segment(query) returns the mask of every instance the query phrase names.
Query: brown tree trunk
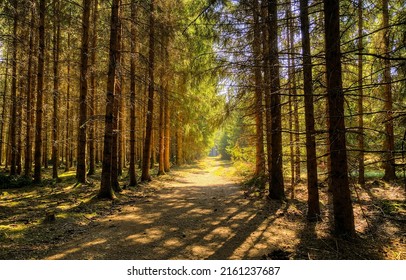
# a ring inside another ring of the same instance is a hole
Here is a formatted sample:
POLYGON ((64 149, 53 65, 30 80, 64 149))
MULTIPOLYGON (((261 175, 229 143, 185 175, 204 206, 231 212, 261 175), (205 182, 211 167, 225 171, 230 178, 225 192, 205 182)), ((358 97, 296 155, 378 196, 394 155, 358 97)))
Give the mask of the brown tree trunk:
MULTIPOLYGON (((125 168, 125 156, 126 158, 125 151, 125 144, 126 138, 124 132, 126 130, 125 125, 126 114, 125 109, 125 103, 122 94, 122 93, 120 89, 119 107, 118 122, 118 176, 122 176, 123 168, 125 168)), ((120 80, 120 84, 123 85, 124 78, 121 74, 120 80)), ((124 45, 122 41, 122 45, 121 49, 124 49, 124 45)), ((124 59, 119 63, 123 63, 124 59)))
POLYGON ((270 174, 269 198, 274 199, 281 199, 285 198, 284 187, 283 170, 282 166, 283 162, 282 143, 281 105, 280 96, 280 89, 279 66, 278 52, 277 5, 277 1, 273 0, 268 0, 269 34, 269 44, 270 78, 271 76, 270 85, 271 97, 270 104, 272 137, 271 141, 272 159, 272 164, 270 174))
POLYGON ((152 143, 153 117, 154 105, 154 66, 155 54, 154 50, 155 46, 155 5, 154 0, 151 0, 150 5, 150 11, 149 20, 150 24, 149 29, 149 65, 148 70, 149 74, 148 97, 148 104, 146 120, 146 133, 145 137, 143 154, 142 169, 141 181, 147 181, 151 180, 150 171, 151 159, 152 151, 151 153, 152 143))
POLYGON ((136 89, 136 56, 138 52, 137 45, 137 30, 134 21, 136 17, 137 11, 137 7, 135 1, 131 1, 131 17, 133 20, 131 23, 131 43, 130 82, 130 156, 129 175, 130 179, 129 186, 137 186, 136 167, 136 140, 135 136, 136 128, 136 89))
POLYGON ((183 133, 181 123, 182 123, 182 119, 180 116, 177 123, 176 132, 176 165, 179 166, 183 165, 184 164, 183 149, 183 133))
POLYGON ((271 102, 271 92, 270 83, 271 79, 269 54, 270 50, 269 39, 269 27, 268 4, 268 0, 263 0, 261 6, 261 12, 263 20, 262 28, 263 38, 262 42, 263 46, 263 60, 264 82, 265 104, 265 112, 266 122, 265 126, 266 130, 266 136, 267 158, 267 163, 268 173, 272 168, 272 144, 271 146, 272 138, 272 131, 271 127, 272 123, 271 110, 270 112, 271 102))
MULTIPOLYGON (((66 111, 66 118, 65 145, 65 153, 66 155, 65 172, 69 171, 70 168, 72 163, 70 153, 71 149, 70 148, 71 144, 70 125, 70 97, 70 71, 71 67, 70 62, 70 56, 68 53, 67 58, 67 84, 66 111)), ((68 33, 67 39, 68 47, 70 44, 71 38, 70 33, 68 33)))
MULTIPOLYGON (((113 133, 112 152, 112 156, 111 181, 112 187, 114 192, 120 192, 122 191, 119 184, 119 148, 120 136, 121 132, 119 126, 120 113, 121 93, 121 64, 121 50, 119 49, 115 57, 116 61, 116 74, 114 94, 113 111, 113 133)), ((118 46, 121 46, 121 36, 122 28, 120 16, 120 8, 119 10, 118 15, 117 30, 117 42, 118 46)))
POLYGON ((7 108, 6 102, 8 86, 8 82, 9 62, 9 54, 7 49, 6 60, 6 62, 4 78, 4 87, 2 99, 2 108, 1 121, 0 126, 1 124, 0 131, 0 165, 2 164, 3 160, 3 150, 4 134, 5 121, 6 113, 6 106, 7 108))
POLYGON ((256 132, 255 138, 256 156, 256 163, 254 172, 255 176, 262 176, 265 172, 265 156, 264 149, 263 120, 263 89, 261 67, 261 28, 259 18, 259 9, 258 0, 253 0, 253 17, 254 21, 253 30, 254 34, 252 47, 254 55, 254 99, 255 120, 256 132))
POLYGON ((117 79, 117 62, 116 58, 120 50, 119 49, 120 45, 118 41, 118 34, 120 29, 119 16, 119 11, 121 3, 121 0, 113 0, 111 14, 110 37, 109 64, 107 87, 106 109, 105 122, 104 144, 103 153, 103 160, 102 171, 101 184, 98 196, 100 198, 106 198, 113 199, 114 195, 112 187, 112 180, 111 176, 112 166, 112 154, 114 115, 114 99, 115 83, 117 79))
POLYGON ((35 147, 34 160, 35 164, 34 169, 34 182, 39 183, 42 178, 41 170, 42 148, 42 128, 43 104, 44 82, 44 69, 45 47, 45 21, 46 5, 45 0, 40 0, 39 5, 39 24, 38 28, 39 40, 38 63, 37 86, 36 118, 35 137, 35 147))
POLYGON ((355 231, 353 211, 349 186, 346 143, 346 135, 344 119, 344 95, 342 87, 341 56, 340 48, 339 5, 339 1, 324 0, 325 30, 326 67, 327 73, 327 89, 329 109, 329 130, 331 163, 331 175, 330 173, 332 187, 334 212, 335 232, 338 235, 345 235, 351 237, 355 235, 355 231))
POLYGON ((43 146, 43 155, 42 159, 44 168, 47 169, 49 168, 49 145, 48 147, 49 141, 49 129, 50 113, 53 111, 49 109, 50 96, 47 95, 51 94, 49 88, 49 78, 51 77, 51 73, 50 69, 51 65, 50 60, 51 62, 51 56, 49 51, 47 51, 51 43, 51 36, 46 36, 45 55, 45 62, 44 85, 44 99, 43 97, 44 102, 43 107, 44 120, 43 127, 44 125, 43 146))
POLYGON ((295 184, 299 182, 301 178, 301 167, 300 138, 299 116, 298 107, 298 97, 297 92, 296 73, 295 50, 294 43, 295 33, 293 23, 293 18, 289 9, 289 25, 290 33, 289 31, 290 39, 290 44, 291 66, 290 70, 292 83, 293 107, 294 132, 295 139, 294 143, 295 151, 294 159, 295 171, 295 184))
POLYGON ((170 169, 170 118, 169 97, 168 90, 166 87, 164 93, 165 93, 164 102, 165 110, 164 108, 165 113, 165 117, 164 121, 165 121, 164 127, 165 131, 165 138, 164 159, 164 171, 169 173, 170 169))
POLYGON ((78 183, 86 183, 87 181, 86 167, 87 125, 87 112, 88 102, 87 98, 88 90, 88 65, 89 43, 89 29, 90 21, 91 1, 87 0, 83 0, 82 34, 81 58, 80 71, 80 86, 79 109, 78 139, 77 148, 77 175, 76 175, 78 183))
POLYGON ((93 21, 91 48, 91 62, 90 84, 91 84, 90 95, 89 117, 91 120, 88 125, 89 131, 88 147, 89 149, 89 168, 88 175, 95 175, 95 122, 94 117, 96 112, 95 107, 96 89, 97 85, 96 80, 96 72, 97 64, 96 66, 97 31, 98 9, 98 0, 94 0, 93 13, 92 21, 93 21))
POLYGON ((295 199, 295 153, 294 149, 295 143, 294 145, 293 124, 293 106, 292 108, 293 91, 295 86, 293 82, 294 69, 292 65, 294 58, 292 60, 293 52, 293 45, 291 41, 293 38, 293 30, 291 25, 291 21, 290 2, 287 8, 286 14, 288 34, 287 37, 287 49, 289 49, 288 58, 288 85, 289 91, 288 89, 289 94, 288 99, 289 121, 289 140, 290 156, 291 178, 291 199, 295 199))
POLYGON ((158 151, 159 157, 159 162, 158 160, 159 165, 158 170, 158 175, 163 175, 165 174, 164 167, 164 148, 165 150, 164 136, 164 91, 163 87, 161 88, 160 97, 159 119, 159 153, 158 151))
POLYGON ((58 136, 59 128, 59 124, 58 113, 59 107, 58 103, 59 99, 59 62, 60 40, 60 25, 59 16, 60 4, 57 0, 54 4, 54 31, 53 46, 53 70, 54 74, 53 81, 53 118, 52 141, 52 151, 53 173, 53 178, 56 179, 58 178, 59 156, 59 148, 58 150, 59 140, 58 136))
POLYGON ((33 108, 33 96, 32 91, 34 90, 33 65, 34 48, 35 34, 35 11, 32 5, 31 12, 31 16, 29 32, 29 48, 28 67, 27 81, 26 100, 26 111, 27 109, 26 119, 25 152, 24 171, 24 175, 30 178, 32 169, 32 144, 33 108))
MULTIPOLYGON (((22 157, 22 135, 23 121, 22 123, 23 117, 23 97, 21 92, 20 92, 17 105, 17 115, 19 116, 17 120, 17 127, 18 131, 17 136, 17 146, 16 165, 17 169, 16 171, 18 175, 21 175, 22 169, 22 161, 21 163, 22 157)), ((26 80, 24 79, 20 79, 20 87, 21 91, 24 89, 26 80)), ((20 76, 23 76, 22 70, 20 76)))
POLYGON ((164 128, 165 122, 165 92, 167 85, 167 78, 165 73, 167 65, 166 62, 166 41, 164 38, 164 42, 162 46, 162 56, 164 61, 164 65, 161 70, 160 81, 161 85, 160 85, 159 108, 159 126, 158 130, 159 138, 159 143, 158 145, 159 149, 158 153, 159 157, 158 163, 159 163, 158 171, 158 175, 164 175, 165 173, 164 167, 165 155, 165 126, 164 128))
POLYGON ((13 28, 12 51, 12 68, 11 91, 11 102, 12 100, 11 109, 11 117, 9 125, 10 125, 10 136, 11 136, 10 140, 11 156, 10 175, 16 175, 17 173, 16 167, 17 163, 17 142, 16 138, 17 122, 17 56, 18 40, 17 36, 18 22, 18 0, 13 0, 14 8, 13 28))
MULTIPOLYGON (((364 132, 363 109, 363 57, 361 53, 358 56, 358 88, 359 86, 358 93, 359 94, 358 101, 358 115, 359 113, 358 122, 358 147, 360 151, 358 157, 358 174, 359 172, 358 178, 358 182, 363 188, 365 185, 365 176, 364 153, 364 132)), ((363 12, 362 8, 363 4, 362 0, 358 0, 358 49, 360 53, 362 52, 363 48, 363 40, 362 36, 363 28, 363 12)))
POLYGON ((150 169, 154 169, 155 168, 156 158, 156 131, 153 127, 152 129, 151 142, 151 148, 150 165, 150 169))
POLYGON ((300 16, 302 40, 303 66, 304 92, 305 112, 306 138, 306 151, 307 173, 307 181, 308 198, 307 202, 308 206, 307 218, 310 220, 317 220, 320 215, 319 197, 318 188, 317 160, 316 151, 315 131, 314 110, 312 68, 311 50, 310 46, 309 25, 308 4, 308 0, 300 0, 300 16))
POLYGON ((382 4, 383 26, 384 29, 383 34, 384 55, 386 58, 383 63, 384 65, 384 74, 383 72, 385 102, 384 109, 386 113, 385 120, 385 139, 384 148, 387 152, 385 153, 384 162, 384 167, 385 173, 383 179, 387 181, 396 179, 395 161, 393 152, 395 147, 394 142, 393 112, 392 105, 393 101, 392 100, 391 72, 390 53, 390 41, 389 34, 390 36, 389 23, 388 0, 382 0, 382 4))

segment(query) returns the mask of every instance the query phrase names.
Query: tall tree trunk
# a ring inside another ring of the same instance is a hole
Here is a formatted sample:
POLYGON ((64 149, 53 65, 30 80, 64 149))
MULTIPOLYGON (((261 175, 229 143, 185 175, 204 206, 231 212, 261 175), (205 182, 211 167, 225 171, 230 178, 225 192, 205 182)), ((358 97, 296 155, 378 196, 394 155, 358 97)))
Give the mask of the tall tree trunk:
POLYGON ((4 132, 6 113, 6 107, 7 107, 6 103, 8 86, 9 58, 9 53, 7 49, 6 60, 6 62, 4 78, 4 84, 2 100, 2 108, 1 121, 0 126, 1 124, 0 131, 0 165, 2 164, 3 160, 3 150, 4 134, 3 136, 4 132))
POLYGON ((141 181, 147 181, 151 180, 150 172, 152 143, 153 122, 154 100, 154 70, 155 50, 154 52, 155 44, 155 5, 154 0, 151 0, 150 5, 150 11, 149 20, 150 24, 149 29, 149 63, 148 72, 149 76, 148 95, 148 104, 146 120, 146 134, 144 144, 143 156, 141 181))
MULTIPOLYGON (((118 104, 119 108, 118 106, 119 111, 117 116, 118 118, 118 172, 118 176, 122 176, 123 168, 125 168, 125 157, 126 159, 125 150, 125 143, 126 139, 124 131, 126 130, 125 123, 126 116, 125 107, 125 101, 122 95, 122 90, 120 90, 119 95, 118 104)), ((120 76, 120 85, 124 85, 124 77, 119 70, 120 76)), ((125 49, 124 41, 122 41, 120 36, 121 48, 121 49, 125 49)), ((125 59, 121 59, 120 64, 120 65, 124 63, 125 59)), ((120 68, 124 70, 124 65, 120 68)))
POLYGON ((262 34, 263 54, 264 83, 265 103, 265 112, 266 122, 265 126, 266 130, 266 136, 267 158, 267 163, 268 173, 272 168, 272 128, 271 130, 272 123, 271 110, 270 112, 271 102, 271 92, 270 83, 271 79, 269 53, 270 53, 269 36, 269 27, 270 23, 269 21, 268 10, 269 0, 263 0, 261 4, 261 12, 263 20, 262 29, 263 36, 262 34))
POLYGON ((384 54, 385 58, 383 62, 384 66, 384 71, 383 75, 384 81, 384 86, 385 104, 384 108, 386 113, 385 120, 385 137, 384 150, 386 151, 384 161, 384 165, 385 173, 383 179, 387 181, 396 179, 394 152, 394 136, 392 100, 391 70, 390 55, 390 41, 389 34, 390 36, 389 23, 388 0, 382 0, 383 29, 383 36, 384 54))
POLYGON ((183 149, 183 132, 181 124, 182 124, 182 118, 180 115, 177 121, 176 134, 176 165, 179 166, 183 165, 184 164, 183 149))
POLYGON ((45 47, 45 24, 46 4, 46 0, 40 0, 39 5, 39 24, 38 28, 39 40, 38 63, 37 86, 36 118, 35 137, 35 147, 34 160, 35 164, 34 169, 34 182, 39 183, 42 178, 41 170, 42 148, 42 130, 43 104, 44 82, 44 69, 45 47))
POLYGON ((164 101, 165 110, 164 108, 165 115, 164 118, 164 135, 165 139, 164 158, 164 171, 169 173, 170 169, 170 116, 169 99, 168 88, 165 88, 164 93, 165 94, 164 101))
POLYGON ((101 184, 98 196, 100 198, 105 198, 114 199, 114 193, 112 187, 112 180, 111 176, 112 166, 112 154, 114 115, 114 99, 115 83, 117 79, 117 56, 120 50, 119 49, 120 45, 118 41, 118 34, 120 29, 119 16, 119 11, 121 3, 121 0, 113 0, 111 14, 110 36, 109 65, 107 85, 106 111, 105 120, 105 130, 104 137, 103 158, 101 184))
POLYGON ((45 61, 44 84, 45 88, 44 93, 44 102, 43 106, 44 118, 44 123, 43 155, 42 159, 44 168, 48 170, 49 148, 48 150, 49 136, 49 119, 51 110, 49 110, 49 96, 46 96, 51 93, 48 89, 49 89, 49 78, 51 77, 51 73, 50 69, 51 63, 50 64, 51 58, 50 53, 47 48, 51 45, 50 39, 51 40, 50 36, 46 37, 46 42, 45 61))
POLYGON ((261 28, 259 18, 259 7, 258 0, 253 0, 253 15, 254 23, 253 30, 254 34, 252 46, 254 55, 254 96, 255 120, 256 134, 255 138, 256 156, 256 162, 254 174, 257 176, 262 176, 265 172, 265 158, 264 147, 263 140, 264 142, 263 127, 263 89, 261 67, 260 63, 262 58, 261 55, 261 28))
POLYGON ((129 175, 130 179, 129 186, 137 186, 136 167, 136 139, 135 135, 136 129, 136 75, 136 57, 138 52, 137 43, 137 31, 135 23, 135 20, 137 12, 137 6, 135 1, 131 1, 131 17, 133 21, 131 23, 131 43, 130 82, 130 156, 129 175))
POLYGON ((295 170, 296 172, 295 165, 294 140, 293 129, 293 106, 292 108, 293 91, 295 86, 293 83, 294 68, 292 71, 292 63, 295 59, 292 59, 293 54, 293 50, 291 40, 293 40, 293 30, 291 25, 291 21, 290 2, 287 8, 286 14, 287 24, 287 49, 289 49, 288 58, 288 85, 289 91, 288 89, 289 94, 288 98, 289 120, 289 139, 291 176, 291 199, 295 199, 295 170))
MULTIPOLYGON (((18 91, 19 93, 17 97, 17 112, 16 135, 16 145, 17 149, 16 154, 16 174, 21 176, 22 167, 21 163, 22 149, 22 134, 23 126, 22 128, 23 122, 22 123, 23 117, 23 103, 24 99, 22 93, 26 87, 25 71, 26 64, 25 66, 21 62, 18 68, 18 77, 20 77, 18 83, 18 91)), ((21 51, 19 56, 18 61, 23 61, 23 57, 24 57, 21 51)), ((27 37, 26 29, 21 35, 27 37)))
POLYGON ((150 169, 154 169, 155 168, 156 158, 156 129, 155 131, 153 126, 152 128, 151 143, 151 148, 150 165, 150 169))
POLYGON ((34 2, 32 2, 31 13, 31 17, 29 31, 29 45, 28 70, 27 78, 26 99, 26 108, 27 112, 26 117, 26 127, 25 144, 26 142, 25 151, 24 174, 27 177, 31 176, 32 162, 32 131, 33 107, 32 109, 33 100, 32 102, 33 96, 32 91, 34 90, 33 65, 34 47, 35 31, 35 15, 34 2))
POLYGON ((358 178, 358 182, 363 188, 365 185, 365 176, 364 153, 364 132, 363 109, 363 57, 361 53, 363 49, 363 37, 362 39, 363 33, 363 9, 362 11, 363 2, 362 0, 358 0, 358 50, 360 53, 358 56, 358 88, 359 86, 358 93, 358 115, 359 113, 358 122, 358 146, 360 151, 358 157, 358 174, 359 172, 358 178))
POLYGON ((96 96, 96 89, 97 85, 96 80, 96 71, 97 67, 96 63, 97 45, 97 32, 98 10, 98 0, 94 0, 92 23, 93 23, 92 29, 91 52, 91 62, 90 85, 91 83, 90 95, 89 118, 92 119, 88 126, 89 130, 89 137, 88 141, 89 149, 89 168, 88 175, 95 175, 95 122, 94 117, 96 112, 95 108, 96 104, 95 100, 96 96))
POLYGON ((272 164, 270 174, 269 198, 274 199, 281 199, 285 198, 284 187, 283 170, 282 166, 283 162, 282 143, 281 105, 280 96, 280 87, 279 64, 278 53, 277 4, 277 0, 268 0, 269 34, 269 42, 270 78, 271 76, 270 85, 271 97, 270 104, 272 137, 271 141, 272 159, 272 164))
POLYGON ((294 158, 295 166, 295 183, 299 183, 301 176, 301 167, 300 138, 299 116, 298 107, 298 97, 297 92, 296 73, 295 50, 294 42, 295 34, 292 15, 291 14, 291 10, 289 9, 289 24, 290 33, 289 31, 290 40, 290 44, 291 66, 290 70, 292 83, 293 107, 294 132, 295 140, 294 146, 295 148, 295 154, 294 158))
POLYGON ((342 87, 341 56, 340 48, 339 5, 339 1, 324 0, 325 30, 326 67, 327 73, 327 89, 329 109, 329 130, 331 163, 331 175, 330 173, 332 187, 334 212, 335 232, 338 235, 355 236, 355 231, 353 211, 349 186, 346 143, 346 135, 344 119, 344 95, 342 87))
POLYGON ((87 98, 88 90, 88 72, 89 38, 90 10, 91 12, 91 1, 87 0, 83 0, 82 34, 81 58, 80 71, 80 86, 79 109, 78 141, 77 146, 77 179, 79 183, 86 183, 87 179, 86 168, 87 124, 87 112, 88 102, 87 98))
MULTIPOLYGON (((121 192, 121 190, 118 179, 119 179, 119 140, 121 132, 119 126, 119 118, 121 118, 120 114, 121 92, 122 88, 121 87, 121 50, 119 49, 115 57, 116 61, 116 74, 114 94, 113 111, 113 131, 112 154, 111 182, 113 191, 117 192, 121 192)), ((121 36, 122 28, 120 16, 120 8, 119 10, 118 15, 117 30, 118 28, 117 37, 117 42, 118 46, 121 46, 121 36)))
POLYGON ((167 66, 166 61, 166 51, 167 41, 165 37, 163 40, 164 42, 161 47, 162 50, 161 53, 164 63, 161 69, 160 80, 160 85, 159 108, 159 126, 158 130, 159 142, 158 146, 159 148, 159 158, 158 162, 159 164, 158 171, 158 175, 164 175, 165 173, 164 167, 165 155, 165 126, 164 128, 165 122, 165 92, 167 85, 167 77, 165 71, 167 66))
POLYGON ((164 150, 165 146, 164 141, 164 90, 165 89, 161 88, 160 97, 159 119, 159 150, 158 155, 159 153, 159 159, 158 163, 159 163, 158 171, 158 175, 163 175, 165 174, 164 167, 164 150))
MULTIPOLYGON (((118 175, 121 176, 123 172, 123 168, 125 168, 126 156, 126 136, 125 138, 126 125, 125 127, 126 121, 125 101, 122 96, 120 99, 119 106, 119 133, 118 160, 118 175)), ((123 77, 121 83, 122 85, 123 83, 123 77)))
POLYGON ((17 161, 17 143, 16 139, 17 121, 17 101, 18 103, 17 96, 17 64, 18 42, 17 34, 18 24, 18 0, 13 0, 14 8, 13 28, 12 51, 12 68, 11 91, 11 102, 12 100, 11 108, 10 131, 11 162, 10 169, 10 175, 16 175, 17 173, 16 169, 17 161))
MULTIPOLYGON (((164 146, 165 144, 164 151, 164 171, 166 172, 170 172, 170 115, 168 85, 167 83, 166 86, 164 90, 164 135, 165 141, 164 146)), ((167 57, 166 55, 166 59, 168 59, 167 57)))
POLYGON ((320 215, 319 197, 318 188, 317 160, 316 151, 315 131, 314 108, 313 91, 312 64, 310 43, 309 28, 308 0, 300 0, 300 16, 302 40, 303 66, 304 88, 305 114, 306 136, 306 151, 307 173, 307 183, 308 197, 307 201, 308 207, 307 218, 310 220, 317 220, 320 215))
MULTIPOLYGON (((22 92, 25 86, 24 83, 27 81, 23 79, 20 79, 20 92, 17 105, 17 115, 19 116, 17 120, 17 127, 18 131, 17 136, 17 146, 16 165, 17 169, 16 171, 18 175, 21 175, 22 169, 22 161, 21 163, 22 157, 22 139, 23 121, 22 123, 23 117, 23 97, 21 92, 22 92)), ((21 75, 19 76, 23 76, 23 70, 21 70, 21 75)))
POLYGON ((60 23, 59 18, 60 2, 56 1, 53 5, 54 5, 54 16, 53 53, 53 61, 54 59, 53 68, 54 75, 53 86, 53 119, 52 142, 52 151, 53 173, 53 177, 54 179, 58 178, 59 156, 59 148, 58 150, 59 140, 58 136, 59 130, 58 108, 59 94, 59 62, 60 40, 60 23))
MULTIPOLYGON (((65 168, 65 172, 69 171, 70 168, 72 163, 70 154, 71 152, 70 145, 71 147, 70 123, 69 119, 70 119, 70 88, 70 75, 71 65, 69 52, 68 51, 67 58, 67 84, 66 111, 66 118, 65 145, 65 149, 66 159, 65 168)), ((71 37, 70 33, 68 33, 67 38, 67 42, 68 46, 70 45, 71 37)))

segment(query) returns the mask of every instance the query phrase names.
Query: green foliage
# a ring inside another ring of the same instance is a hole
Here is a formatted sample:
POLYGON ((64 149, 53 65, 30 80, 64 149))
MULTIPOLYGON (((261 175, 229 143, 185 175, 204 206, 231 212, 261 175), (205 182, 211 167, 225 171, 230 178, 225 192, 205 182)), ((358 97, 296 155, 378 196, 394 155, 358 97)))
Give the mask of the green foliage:
POLYGON ((221 158, 225 160, 229 160, 231 159, 231 155, 228 151, 228 147, 230 139, 230 137, 227 131, 222 131, 221 134, 221 136, 218 143, 219 152, 221 156, 221 158))
POLYGON ((239 171, 240 175, 249 176, 252 172, 252 165, 255 161, 255 149, 252 144, 253 126, 249 124, 253 121, 248 118, 241 116, 241 112, 236 111, 232 113, 224 123, 222 128, 218 133, 216 140, 222 159, 229 159, 233 160, 235 166, 239 171))
POLYGON ((402 214, 406 213, 406 204, 404 201, 384 200, 380 200, 378 205, 384 214, 393 215, 402 214))

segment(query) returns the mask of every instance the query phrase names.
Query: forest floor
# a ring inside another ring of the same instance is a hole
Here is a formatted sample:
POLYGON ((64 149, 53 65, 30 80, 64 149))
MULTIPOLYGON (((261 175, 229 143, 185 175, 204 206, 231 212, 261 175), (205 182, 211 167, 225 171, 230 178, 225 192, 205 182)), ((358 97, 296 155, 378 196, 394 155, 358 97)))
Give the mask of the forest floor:
POLYGON ((94 184, 84 185, 75 185, 75 173, 71 172, 61 174, 61 182, 46 181, 43 186, 33 186, 16 189, 0 189, 0 259, 393 259, 406 259, 406 212, 404 186, 400 184, 388 184, 378 180, 370 181, 365 189, 353 186, 355 220, 358 237, 353 240, 336 239, 331 234, 332 222, 329 196, 325 187, 320 190, 322 213, 322 221, 309 224, 306 220, 306 187, 303 183, 296 186, 296 197, 283 202, 269 201, 262 192, 241 183, 242 179, 230 162, 211 157, 194 164, 174 169, 167 175, 157 177, 151 182, 135 188, 125 188, 114 201, 96 199, 99 178, 93 175, 94 184))

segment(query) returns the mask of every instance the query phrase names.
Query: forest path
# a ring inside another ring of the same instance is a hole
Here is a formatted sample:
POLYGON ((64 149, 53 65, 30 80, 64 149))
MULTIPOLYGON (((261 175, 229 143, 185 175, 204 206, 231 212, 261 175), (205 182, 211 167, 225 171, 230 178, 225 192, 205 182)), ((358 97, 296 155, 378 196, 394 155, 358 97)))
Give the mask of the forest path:
POLYGON ((195 165, 173 170, 169 175, 162 176, 155 180, 146 187, 155 189, 149 195, 140 197, 121 206, 118 212, 98 220, 96 225, 74 239, 49 252, 44 258, 49 259, 259 259, 275 239, 275 233, 268 228, 274 219, 263 211, 264 201, 253 200, 246 198, 240 184, 228 176, 224 176, 233 168, 229 162, 222 161, 217 158, 208 158, 195 165))

